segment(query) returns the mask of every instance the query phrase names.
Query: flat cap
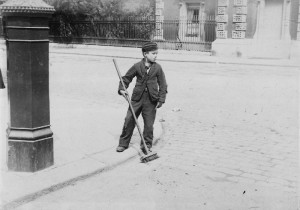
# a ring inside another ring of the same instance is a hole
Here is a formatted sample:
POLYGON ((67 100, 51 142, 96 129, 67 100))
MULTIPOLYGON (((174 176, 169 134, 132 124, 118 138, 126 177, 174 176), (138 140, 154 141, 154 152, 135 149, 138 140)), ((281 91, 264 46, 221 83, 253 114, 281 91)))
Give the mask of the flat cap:
POLYGON ((145 42, 147 43, 143 44, 142 48, 142 52, 145 52, 157 50, 158 48, 157 44, 154 42, 145 42))

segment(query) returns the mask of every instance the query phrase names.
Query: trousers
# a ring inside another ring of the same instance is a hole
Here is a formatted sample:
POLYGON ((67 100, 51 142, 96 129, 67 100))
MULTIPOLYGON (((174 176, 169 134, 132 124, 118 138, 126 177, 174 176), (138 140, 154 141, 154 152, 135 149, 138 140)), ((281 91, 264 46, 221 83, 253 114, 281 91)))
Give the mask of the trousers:
MULTIPOLYGON (((152 148, 153 137, 153 133, 154 127, 153 127, 156 115, 156 111, 155 106, 156 108, 157 102, 150 101, 150 97, 148 92, 144 91, 143 96, 142 94, 141 100, 137 101, 131 101, 136 117, 137 118, 142 114, 144 124, 143 135, 146 144, 148 148, 152 148)), ((122 133, 119 139, 119 146, 126 147, 126 149, 129 145, 135 126, 135 121, 130 108, 129 106, 125 119, 125 121, 123 126, 122 133)), ((141 141, 141 143, 141 148, 143 145, 141 141)))

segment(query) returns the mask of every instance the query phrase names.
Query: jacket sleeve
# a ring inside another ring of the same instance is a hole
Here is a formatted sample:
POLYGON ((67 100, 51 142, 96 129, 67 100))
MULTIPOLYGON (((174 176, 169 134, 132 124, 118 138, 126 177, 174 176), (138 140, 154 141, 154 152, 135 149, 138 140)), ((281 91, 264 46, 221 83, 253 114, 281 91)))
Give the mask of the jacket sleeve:
POLYGON ((166 98, 166 94, 168 93, 167 88, 167 84, 164 72, 163 72, 162 68, 160 68, 158 76, 159 93, 159 97, 158 101, 162 103, 164 103, 166 98))
MULTIPOLYGON (((136 69, 135 65, 133 65, 122 78, 124 84, 126 89, 127 89, 132 80, 136 75, 136 69)), ((121 80, 119 83, 118 94, 121 95, 120 90, 124 90, 123 86, 122 85, 121 80)))

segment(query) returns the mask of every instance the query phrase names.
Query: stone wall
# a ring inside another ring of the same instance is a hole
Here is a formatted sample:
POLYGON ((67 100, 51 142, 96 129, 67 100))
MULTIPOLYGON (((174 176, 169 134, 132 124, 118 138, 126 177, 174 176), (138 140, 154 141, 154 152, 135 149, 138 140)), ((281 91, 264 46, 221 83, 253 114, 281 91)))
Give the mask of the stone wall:
POLYGON ((256 0, 218 0, 217 11, 217 38, 224 39, 230 38, 235 39, 239 39, 252 38, 254 33, 256 20, 256 9, 254 5, 256 0))

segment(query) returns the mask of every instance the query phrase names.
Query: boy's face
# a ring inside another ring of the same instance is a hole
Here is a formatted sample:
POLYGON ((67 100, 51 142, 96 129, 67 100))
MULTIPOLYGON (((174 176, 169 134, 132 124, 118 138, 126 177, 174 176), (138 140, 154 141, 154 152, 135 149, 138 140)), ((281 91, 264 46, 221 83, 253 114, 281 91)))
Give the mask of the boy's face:
POLYGON ((155 62, 156 58, 157 58, 158 50, 153 50, 155 51, 149 51, 144 53, 144 57, 149 61, 151 62, 155 62))

